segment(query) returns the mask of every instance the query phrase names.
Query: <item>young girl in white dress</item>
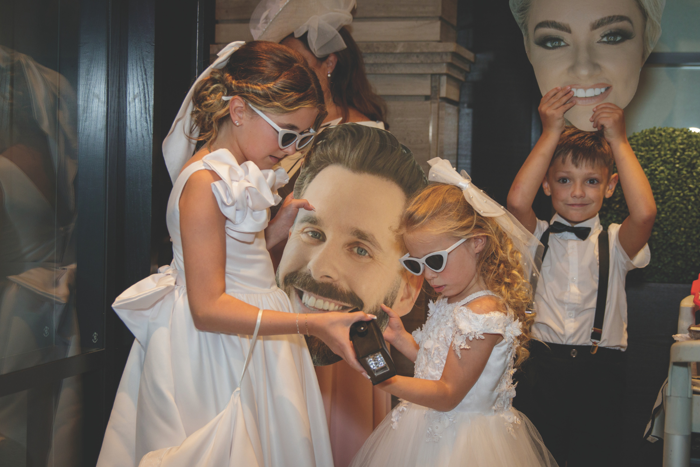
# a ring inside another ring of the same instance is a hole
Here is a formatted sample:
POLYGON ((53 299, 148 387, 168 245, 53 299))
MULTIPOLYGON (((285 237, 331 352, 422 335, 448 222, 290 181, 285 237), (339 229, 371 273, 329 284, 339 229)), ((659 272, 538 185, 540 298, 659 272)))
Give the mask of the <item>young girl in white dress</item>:
POLYGON ((359 371, 349 338, 349 327, 354 321, 371 318, 363 313, 295 315, 286 294, 277 287, 268 250, 286 236, 299 208, 314 209, 304 200, 289 200, 270 224, 268 208, 281 200, 275 191, 288 180, 283 170, 271 170, 278 161, 309 143, 324 114, 322 92, 317 79, 299 55, 282 46, 268 42, 232 43, 192 87, 164 144, 164 156, 174 183, 167 210, 167 223, 173 244, 174 262, 123 292, 113 307, 136 337, 122 378, 97 466, 320 466, 333 465, 323 405, 309 352, 302 334, 315 334, 359 371), (195 140, 207 142, 193 156, 195 140))
POLYGON ((465 171, 461 177, 446 160, 432 159, 429 180, 445 182, 431 185, 412 200, 402 220, 403 239, 409 252, 400 260, 409 273, 421 275, 440 297, 429 305, 428 318, 424 326, 412 335, 405 331, 398 315, 385 306, 391 320, 383 336, 393 347, 415 362, 415 378, 396 376, 380 384, 381 388, 402 400, 375 430, 352 462, 351 466, 431 466, 528 467, 557 465, 531 422, 511 405, 515 392, 512 377, 515 366, 526 358, 532 316, 525 313, 531 298, 530 275, 537 273, 531 253, 539 244, 507 211, 473 186, 465 171))

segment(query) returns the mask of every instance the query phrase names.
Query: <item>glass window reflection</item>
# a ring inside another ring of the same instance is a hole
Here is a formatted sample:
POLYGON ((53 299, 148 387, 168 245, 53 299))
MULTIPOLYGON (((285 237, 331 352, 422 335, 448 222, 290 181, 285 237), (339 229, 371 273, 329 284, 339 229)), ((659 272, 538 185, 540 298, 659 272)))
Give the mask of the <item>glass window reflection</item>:
POLYGON ((51 360, 77 354, 79 349, 75 311, 75 275, 76 269, 73 236, 75 221, 75 186, 77 170, 76 131, 76 98, 72 87, 60 73, 38 63, 30 56, 0 44, 0 373, 6 373, 51 360))

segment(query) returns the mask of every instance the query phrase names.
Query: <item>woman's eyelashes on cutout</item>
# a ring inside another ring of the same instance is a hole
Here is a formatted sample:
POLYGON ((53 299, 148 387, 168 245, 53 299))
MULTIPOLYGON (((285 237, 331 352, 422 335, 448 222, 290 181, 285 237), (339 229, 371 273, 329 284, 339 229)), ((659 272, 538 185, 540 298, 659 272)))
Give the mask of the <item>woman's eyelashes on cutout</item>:
MULTIPOLYGON (((618 45, 634 38, 635 34, 630 31, 622 29, 615 29, 617 30, 608 31, 601 35, 598 43, 609 45, 618 45)), ((547 50, 553 50, 568 46, 569 45, 562 37, 547 35, 535 39, 535 44, 540 47, 547 50)))
POLYGON ((635 37, 633 32, 622 29, 618 29, 616 30, 609 31, 603 34, 598 42, 610 45, 614 45, 622 43, 630 40, 635 37))
POLYGON ((548 50, 552 50, 567 46, 569 45, 560 37, 554 36, 543 36, 535 39, 535 44, 543 48, 548 50))

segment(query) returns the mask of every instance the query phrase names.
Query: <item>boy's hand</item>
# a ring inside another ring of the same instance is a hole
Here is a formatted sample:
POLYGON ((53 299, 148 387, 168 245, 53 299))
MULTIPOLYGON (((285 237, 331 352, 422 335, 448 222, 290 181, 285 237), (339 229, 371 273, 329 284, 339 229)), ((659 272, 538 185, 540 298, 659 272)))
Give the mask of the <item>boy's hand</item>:
POLYGON ((602 103, 593 108, 593 114, 590 120, 593 124, 594 128, 598 130, 602 130, 605 138, 611 145, 626 141, 626 129, 623 109, 612 103, 602 103))
POLYGON ((576 104, 570 99, 574 96, 570 86, 565 87, 555 87, 544 95, 538 108, 543 127, 543 133, 547 132, 551 132, 559 135, 565 129, 565 123, 564 114, 576 104))

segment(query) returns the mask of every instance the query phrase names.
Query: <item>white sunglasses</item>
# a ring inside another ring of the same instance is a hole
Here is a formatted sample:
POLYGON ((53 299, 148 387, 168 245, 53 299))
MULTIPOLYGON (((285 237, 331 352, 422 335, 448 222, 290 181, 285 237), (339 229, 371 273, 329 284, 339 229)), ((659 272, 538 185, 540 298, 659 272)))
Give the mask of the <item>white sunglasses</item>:
MULTIPOLYGON (((296 149, 299 150, 307 146, 313 139, 315 137, 316 131, 312 128, 301 134, 292 130, 281 128, 261 111, 245 100, 245 103, 271 126, 278 132, 278 144, 281 149, 286 149, 296 142, 296 149)), ((221 99, 228 101, 233 97, 231 96, 225 96, 221 99)))
POLYGON ((408 253, 399 260, 406 270, 415 275, 422 275, 424 268, 424 266, 437 273, 441 272, 445 269, 449 253, 467 240, 465 239, 461 239, 449 248, 441 251, 431 253, 421 258, 416 258, 410 257, 408 253))

